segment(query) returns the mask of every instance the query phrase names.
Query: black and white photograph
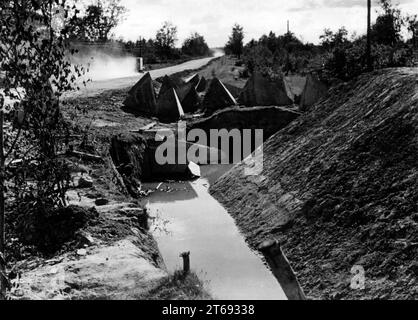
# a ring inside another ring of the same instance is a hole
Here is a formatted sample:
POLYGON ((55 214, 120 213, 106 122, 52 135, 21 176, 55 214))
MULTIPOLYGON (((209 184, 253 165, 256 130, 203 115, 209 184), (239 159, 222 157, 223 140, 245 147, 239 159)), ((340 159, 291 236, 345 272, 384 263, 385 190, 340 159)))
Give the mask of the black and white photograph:
POLYGON ((164 319, 239 317, 258 319, 268 306, 276 308, 287 300, 319 301, 417 301, 418 293, 418 0, 0 0, 0 301, 1 306, 13 301, 134 301, 146 307, 148 302, 156 302, 148 312, 164 319))

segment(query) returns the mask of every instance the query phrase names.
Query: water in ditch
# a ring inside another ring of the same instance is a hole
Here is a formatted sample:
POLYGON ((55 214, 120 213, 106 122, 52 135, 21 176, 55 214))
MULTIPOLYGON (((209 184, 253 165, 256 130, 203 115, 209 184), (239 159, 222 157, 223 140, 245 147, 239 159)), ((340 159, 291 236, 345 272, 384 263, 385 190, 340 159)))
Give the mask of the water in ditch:
POLYGON ((209 193, 207 188, 232 166, 217 165, 202 167, 202 178, 191 182, 177 182, 148 185, 154 188, 158 185, 160 189, 149 197, 147 206, 153 222, 151 227, 168 270, 173 271, 182 269, 182 260, 179 253, 190 251, 191 267, 205 283, 208 290, 215 299, 236 300, 278 300, 286 298, 275 277, 264 264, 260 256, 248 247, 243 236, 239 231, 233 219, 223 207, 209 193))

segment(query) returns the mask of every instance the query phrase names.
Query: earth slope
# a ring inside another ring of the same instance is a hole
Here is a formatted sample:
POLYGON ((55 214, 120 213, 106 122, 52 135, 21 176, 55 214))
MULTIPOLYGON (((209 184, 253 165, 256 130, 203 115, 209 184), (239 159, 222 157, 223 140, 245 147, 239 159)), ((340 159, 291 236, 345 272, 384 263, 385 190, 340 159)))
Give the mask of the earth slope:
POLYGON ((283 249, 293 267, 307 295, 312 298, 339 299, 418 299, 418 293, 418 107, 418 75, 416 69, 389 69, 362 76, 355 81, 331 89, 327 97, 289 125, 270 138, 264 145, 264 162, 263 173, 259 176, 244 176, 243 171, 244 165, 240 164, 214 184, 211 189, 212 193, 232 214, 251 245, 255 247, 266 238, 276 237, 283 245, 283 249), (354 290, 349 287, 353 276, 350 271, 356 265, 362 266, 365 271, 366 290, 354 290))

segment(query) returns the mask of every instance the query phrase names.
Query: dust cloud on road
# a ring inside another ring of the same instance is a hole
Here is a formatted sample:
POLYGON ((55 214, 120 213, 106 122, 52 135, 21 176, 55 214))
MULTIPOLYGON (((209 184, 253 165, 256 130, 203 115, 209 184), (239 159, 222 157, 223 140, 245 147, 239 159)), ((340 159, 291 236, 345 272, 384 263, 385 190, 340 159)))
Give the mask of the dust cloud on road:
MULTIPOLYGON (((73 98, 78 96, 89 97, 93 96, 98 95, 103 92, 109 90, 114 90, 126 88, 133 86, 145 73, 137 73, 137 74, 129 76, 89 82, 85 87, 81 87, 79 91, 68 94, 66 95, 73 98)), ((151 77, 154 79, 165 75, 169 75, 186 70, 191 70, 200 68, 208 63, 212 60, 225 54, 222 50, 215 50, 213 57, 191 60, 184 63, 169 67, 150 71, 151 77)))

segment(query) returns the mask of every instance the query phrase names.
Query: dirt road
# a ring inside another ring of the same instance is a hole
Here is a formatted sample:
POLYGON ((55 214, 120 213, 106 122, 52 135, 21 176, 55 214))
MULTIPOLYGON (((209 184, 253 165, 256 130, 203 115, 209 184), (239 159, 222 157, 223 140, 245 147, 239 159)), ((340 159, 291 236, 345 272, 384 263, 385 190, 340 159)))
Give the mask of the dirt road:
MULTIPOLYGON (((80 91, 67 94, 66 96, 74 98, 78 96, 89 97, 95 96, 100 94, 105 91, 110 90, 121 89, 133 86, 144 74, 139 72, 137 75, 128 77, 99 81, 95 81, 87 84, 87 86, 80 89, 80 91)), ((220 51, 216 51, 213 57, 206 58, 193 60, 177 65, 166 68, 155 70, 150 71, 151 77, 154 79, 165 75, 169 75, 180 72, 186 70, 191 70, 200 68, 208 63, 213 59, 224 55, 224 53, 220 51)))

